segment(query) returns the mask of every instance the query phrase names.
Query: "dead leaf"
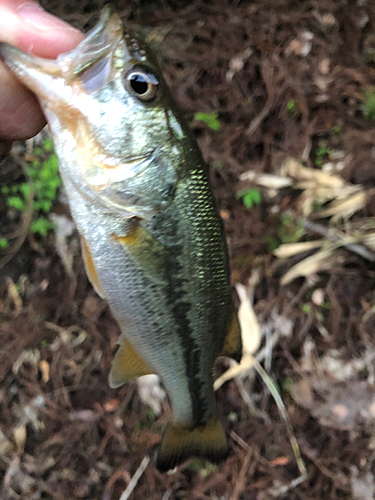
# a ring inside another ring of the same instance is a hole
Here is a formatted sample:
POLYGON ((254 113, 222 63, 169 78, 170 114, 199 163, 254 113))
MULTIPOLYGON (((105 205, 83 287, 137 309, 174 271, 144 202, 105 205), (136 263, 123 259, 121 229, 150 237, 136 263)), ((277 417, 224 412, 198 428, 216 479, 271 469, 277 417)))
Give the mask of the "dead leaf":
POLYGON ((309 251, 314 249, 319 248, 325 243, 324 240, 319 240, 317 241, 303 242, 283 244, 274 251, 275 256, 281 259, 285 259, 291 257, 300 253, 309 251))
POLYGON ((339 245, 332 243, 326 245, 326 247, 313 255, 308 257, 295 265, 282 277, 281 282, 282 285, 286 285, 298 277, 306 277, 332 268, 333 264, 342 261, 342 258, 333 254, 339 245))
POLYGON ((290 462, 289 458, 285 457, 279 457, 268 463, 269 467, 284 466, 289 464, 290 462))
POLYGON ((260 344, 261 335, 260 326, 250 302, 248 289, 243 285, 239 283, 235 286, 240 300, 240 305, 238 313, 238 316, 241 328, 241 333, 243 348, 243 356, 239 365, 233 361, 233 365, 214 382, 214 390, 216 390, 227 381, 237 376, 247 372, 253 365, 254 361, 253 355, 257 350, 260 344))
POLYGON ((42 376, 42 381, 47 384, 50 378, 50 367, 49 363, 45 360, 41 360, 39 364, 39 366, 42 376))

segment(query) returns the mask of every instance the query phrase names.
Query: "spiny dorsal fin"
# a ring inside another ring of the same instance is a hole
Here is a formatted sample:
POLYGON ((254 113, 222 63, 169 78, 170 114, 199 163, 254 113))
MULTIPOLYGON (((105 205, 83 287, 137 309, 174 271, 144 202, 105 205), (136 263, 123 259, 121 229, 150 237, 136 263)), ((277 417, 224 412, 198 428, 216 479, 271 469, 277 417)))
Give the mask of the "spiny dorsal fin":
POLYGON ((121 345, 114 358, 109 376, 109 386, 112 388, 116 388, 131 380, 141 376, 154 373, 147 365, 135 349, 128 339, 124 338, 121 341, 121 345))
POLYGON ((164 472, 175 467, 191 457, 198 457, 203 458, 215 463, 225 460, 228 454, 228 447, 225 435, 224 430, 218 418, 214 417, 206 423, 198 426, 190 427, 177 423, 169 424, 165 432, 158 456, 156 465, 160 472, 164 472))

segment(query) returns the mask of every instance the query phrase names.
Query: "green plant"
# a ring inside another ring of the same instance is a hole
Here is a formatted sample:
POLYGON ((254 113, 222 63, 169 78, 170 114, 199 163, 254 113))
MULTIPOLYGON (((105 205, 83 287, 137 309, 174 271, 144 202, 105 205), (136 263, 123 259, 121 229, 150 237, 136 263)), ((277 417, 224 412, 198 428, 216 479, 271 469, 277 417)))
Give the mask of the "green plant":
POLYGON ((289 100, 286 105, 287 111, 289 114, 293 114, 294 113, 296 109, 296 105, 294 100, 289 100))
POLYGON ((9 241, 4 237, 0 237, 0 249, 3 250, 9 247, 9 241))
POLYGON ((370 88, 372 89, 367 89, 364 94, 364 101, 360 108, 363 112, 364 116, 372 120, 375 120, 375 87, 370 88))
POLYGON ((328 147, 320 147, 316 149, 315 154, 316 157, 314 162, 316 166, 320 166, 319 167, 323 164, 324 159, 327 157, 329 158, 332 153, 332 150, 328 147))
POLYGON ((332 128, 331 130, 333 134, 337 136, 341 134, 342 130, 342 129, 341 125, 337 124, 335 124, 332 128))
POLYGON ((310 314, 311 310, 311 305, 306 303, 302 303, 304 304, 300 304, 300 307, 303 312, 308 315, 310 314))
POLYGON ((198 121, 202 121, 207 124, 208 127, 215 131, 220 130, 221 126, 221 124, 219 120, 218 119, 218 112, 205 113, 203 112, 198 112, 194 114, 194 119, 198 121))
POLYGON ((43 147, 36 147, 33 152, 35 159, 25 165, 25 171, 28 181, 10 186, 4 186, 1 190, 3 194, 7 196, 7 203, 9 207, 21 212, 27 211, 30 198, 32 197, 30 232, 45 238, 48 231, 54 227, 53 223, 49 219, 42 214, 49 214, 56 196, 58 187, 62 184, 58 171, 58 161, 53 149, 53 144, 50 138, 44 140, 43 147))
POLYGON ((280 242, 278 239, 272 236, 267 236, 264 240, 263 242, 266 246, 269 252, 273 252, 274 251, 279 247, 281 243, 280 242))
POLYGON ((246 208, 249 210, 255 205, 259 205, 261 202, 261 196, 260 191, 256 188, 252 188, 248 189, 243 189, 238 191, 236 195, 237 200, 238 199, 242 198, 242 200, 246 208))
POLYGON ((280 219, 278 226, 278 231, 280 239, 283 244, 290 243, 294 243, 299 241, 304 234, 304 230, 303 219, 299 218, 292 211, 288 211, 281 214, 280 219))

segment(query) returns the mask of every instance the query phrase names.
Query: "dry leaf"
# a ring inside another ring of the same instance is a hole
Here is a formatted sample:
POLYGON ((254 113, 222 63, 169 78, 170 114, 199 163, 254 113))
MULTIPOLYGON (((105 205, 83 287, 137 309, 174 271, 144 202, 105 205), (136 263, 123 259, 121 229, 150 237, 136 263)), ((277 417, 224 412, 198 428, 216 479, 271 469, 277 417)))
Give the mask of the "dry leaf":
POLYGON ((243 349, 244 354, 254 354, 258 348, 260 343, 260 327, 256 316, 249 299, 247 290, 245 286, 239 283, 235 286, 240 300, 240 306, 238 312, 239 321, 241 326, 241 330, 243 349))
POLYGON ((50 367, 49 363, 45 360, 41 360, 39 364, 39 367, 41 371, 42 377, 42 381, 47 384, 50 378, 50 367))
POLYGON ((334 251, 338 248, 339 245, 335 243, 331 243, 321 250, 313 255, 306 258, 294 266, 282 277, 281 282, 282 285, 286 285, 298 277, 305 277, 310 276, 324 270, 331 269, 334 261, 342 260, 336 255, 334 255, 334 251))
POLYGON ((154 374, 148 374, 150 375, 145 375, 137 379, 138 390, 140 398, 142 402, 150 406, 155 415, 160 415, 161 409, 163 403, 166 398, 166 394, 162 387, 161 388, 159 377, 154 374))
POLYGON ((13 433, 14 441, 16 445, 17 449, 17 452, 20 453, 22 452, 25 444, 27 435, 26 426, 24 425, 19 425, 14 428, 13 433))
POLYGON ((254 181, 258 185, 270 189, 281 189, 292 185, 292 180, 281 176, 269 174, 263 174, 259 175, 252 171, 248 171, 241 174, 240 179, 242 181, 254 181))
POLYGON ((332 217, 332 223, 336 222, 341 219, 346 219, 350 218, 353 214, 365 207, 369 194, 373 194, 374 190, 368 191, 361 190, 361 191, 351 196, 347 199, 341 200, 336 200, 332 202, 328 208, 318 213, 318 217, 332 217))
POLYGON ((273 252, 275 256, 279 258, 284 259, 291 257, 300 253, 315 249, 321 247, 325 242, 322 240, 317 240, 319 241, 304 242, 285 244, 282 245, 273 252))
POLYGON ((254 360, 253 355, 260 345, 261 333, 260 326, 250 302, 247 288, 240 283, 235 286, 240 300, 240 305, 238 313, 238 316, 241 328, 241 333, 243 348, 243 356, 240 364, 236 364, 234 361, 231 367, 214 382, 214 390, 216 390, 227 381, 247 371, 253 366, 254 360))

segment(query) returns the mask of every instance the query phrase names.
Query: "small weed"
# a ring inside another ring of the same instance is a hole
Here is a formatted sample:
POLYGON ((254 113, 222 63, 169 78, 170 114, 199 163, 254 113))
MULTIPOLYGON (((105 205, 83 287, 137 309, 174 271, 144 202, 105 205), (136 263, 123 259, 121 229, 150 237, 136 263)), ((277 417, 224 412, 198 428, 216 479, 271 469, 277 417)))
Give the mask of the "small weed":
POLYGON ((294 243, 299 241, 304 234, 304 227, 302 219, 298 218, 293 212, 288 211, 281 214, 279 226, 278 230, 280 239, 282 243, 294 243))
POLYGON ((335 124, 332 128, 331 130, 334 135, 338 136, 342 133, 342 129, 341 125, 337 124, 335 124))
POLYGON ((296 105, 294 100, 289 100, 287 103, 286 107, 287 111, 289 114, 293 114, 296 110, 296 105))
POLYGON ((29 231, 42 237, 46 236, 48 231, 53 229, 54 225, 42 214, 49 214, 57 194, 57 190, 61 183, 58 171, 58 162, 56 154, 54 153, 52 140, 48 137, 44 142, 42 147, 34 148, 33 155, 39 157, 26 165, 25 170, 28 177, 28 181, 10 186, 4 186, 1 190, 3 194, 7 196, 7 205, 17 211, 22 212, 26 209, 30 196, 33 195, 32 217, 29 231))
POLYGON ((330 310, 332 308, 332 304, 328 302, 324 302, 319 306, 323 309, 330 310))
POLYGON ((4 237, 0 237, 0 249, 3 250, 9 247, 9 241, 4 237))
POLYGON ((238 199, 242 198, 242 200, 246 208, 249 210, 255 205, 259 205, 261 202, 261 195, 259 190, 255 188, 251 188, 249 189, 239 190, 236 195, 237 200, 238 199))
POLYGON ((365 117, 366 117, 372 120, 375 120, 375 86, 370 89, 365 91, 365 96, 363 104, 360 107, 365 117))
POLYGON ((291 391, 293 384, 294 383, 292 378, 290 377, 286 377, 282 382, 281 386, 282 386, 283 391, 287 393, 287 394, 291 394, 291 391))
POLYGON ((329 158, 332 153, 332 151, 330 148, 326 147, 320 147, 316 149, 315 153, 316 157, 314 162, 316 166, 320 167, 321 166, 322 166, 324 159, 328 157, 329 158))
POLYGON ((309 315, 311 311, 311 305, 306 303, 300 305, 301 310, 306 314, 309 315))
POLYGON ((221 124, 219 120, 218 119, 218 113, 216 112, 206 113, 202 112, 198 112, 194 114, 194 119, 198 121, 202 121, 207 124, 207 126, 213 130, 217 131, 221 129, 221 124))
POLYGON ((281 244, 279 240, 276 238, 272 236, 267 236, 269 237, 265 238, 263 242, 266 246, 269 252, 272 252, 279 248, 280 244, 281 244))

